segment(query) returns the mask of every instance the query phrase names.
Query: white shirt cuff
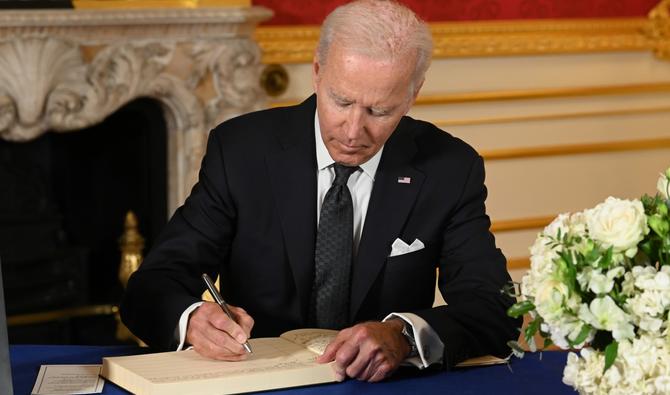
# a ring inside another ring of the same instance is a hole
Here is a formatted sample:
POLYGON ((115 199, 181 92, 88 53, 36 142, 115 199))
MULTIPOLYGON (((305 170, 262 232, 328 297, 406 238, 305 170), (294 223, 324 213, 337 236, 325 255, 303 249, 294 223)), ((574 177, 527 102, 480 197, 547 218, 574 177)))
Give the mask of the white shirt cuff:
POLYGON ((184 311, 180 317, 177 329, 176 337, 179 339, 179 344, 176 351, 181 351, 184 346, 188 323, 190 314, 201 305, 205 302, 196 302, 191 305, 184 311))
POLYGON ((443 357, 444 344, 434 330, 424 319, 413 313, 391 313, 381 321, 383 322, 393 318, 399 318, 403 320, 411 326, 419 355, 414 357, 407 358, 403 363, 408 363, 415 366, 421 370, 433 364, 442 363, 443 357))

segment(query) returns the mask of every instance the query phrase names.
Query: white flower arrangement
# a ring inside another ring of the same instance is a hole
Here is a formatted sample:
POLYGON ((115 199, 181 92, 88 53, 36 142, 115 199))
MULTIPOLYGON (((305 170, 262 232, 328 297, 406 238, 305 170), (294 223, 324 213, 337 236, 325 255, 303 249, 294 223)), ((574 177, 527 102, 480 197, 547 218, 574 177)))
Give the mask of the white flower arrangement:
MULTIPOLYGON (((553 344, 563 349, 581 349, 580 355, 570 352, 562 381, 584 394, 666 394, 670 392, 670 168, 658 178, 656 196, 645 196, 640 200, 624 200, 611 197, 595 207, 575 214, 561 214, 539 234, 531 249, 531 265, 520 286, 520 301, 510 308, 508 315, 516 317, 528 313, 531 320, 523 335, 532 352, 538 349, 534 339, 538 332, 544 340, 543 348, 553 344)), ((521 354, 521 349, 516 342, 510 342, 511 347, 521 354)))

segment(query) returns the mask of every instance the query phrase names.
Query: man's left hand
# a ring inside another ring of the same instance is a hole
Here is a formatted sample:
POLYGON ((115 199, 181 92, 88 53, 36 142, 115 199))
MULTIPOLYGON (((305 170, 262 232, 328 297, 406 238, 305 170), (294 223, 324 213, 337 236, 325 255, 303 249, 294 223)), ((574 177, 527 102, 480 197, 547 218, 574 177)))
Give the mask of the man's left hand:
POLYGON ((317 358, 317 362, 324 363, 335 361, 333 365, 338 380, 341 381, 348 377, 364 381, 375 382, 382 380, 391 375, 410 352, 410 347, 407 341, 401 333, 404 324, 403 320, 394 319, 384 322, 366 322, 341 330, 336 337, 327 347, 323 354, 317 358))

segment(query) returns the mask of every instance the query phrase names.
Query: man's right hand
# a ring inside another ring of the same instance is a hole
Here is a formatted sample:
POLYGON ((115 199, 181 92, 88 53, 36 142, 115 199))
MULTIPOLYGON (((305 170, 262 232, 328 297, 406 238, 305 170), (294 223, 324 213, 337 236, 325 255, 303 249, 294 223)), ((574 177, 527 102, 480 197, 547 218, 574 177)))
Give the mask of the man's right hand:
POLYGON ((254 323, 254 319, 241 308, 228 305, 235 321, 231 320, 223 311, 218 304, 211 302, 205 302, 191 313, 187 328, 186 343, 191 345, 199 354, 212 359, 232 361, 238 361, 247 358, 247 353, 242 344, 247 341, 254 323))

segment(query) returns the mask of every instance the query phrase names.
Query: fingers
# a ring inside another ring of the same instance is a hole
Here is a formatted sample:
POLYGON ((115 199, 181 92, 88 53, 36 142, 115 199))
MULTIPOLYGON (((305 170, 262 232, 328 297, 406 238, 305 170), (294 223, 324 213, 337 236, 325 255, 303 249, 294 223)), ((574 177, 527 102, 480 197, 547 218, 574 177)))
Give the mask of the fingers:
POLYGON ((338 363, 345 367, 346 375, 359 380, 367 380, 375 374, 378 366, 384 361, 385 356, 379 342, 374 338, 374 334, 369 326, 364 326, 356 329, 351 343, 358 345, 356 352, 348 352, 347 347, 342 347, 344 354, 340 360, 340 355, 337 355, 336 360, 338 363))
POLYGON ((242 308, 230 307, 244 324, 239 325, 225 314, 216 303, 206 302, 193 312, 189 319, 186 340, 201 355, 214 359, 234 361, 245 359, 248 355, 242 345, 248 338, 254 321, 242 308))
POLYGON ((254 325, 254 320, 243 308, 229 305, 228 306, 233 314, 236 321, 246 335, 247 339, 250 337, 251 331, 254 325))
POLYGON ((317 361, 322 362, 334 361, 333 368, 337 379, 341 381, 347 377, 355 378, 360 380, 373 382, 383 380, 394 372, 402 361, 402 352, 404 339, 396 327, 382 323, 371 322, 360 324, 341 331, 333 342, 329 344, 324 353, 317 361))
POLYGON ((339 332, 335 339, 332 340, 325 349, 323 354, 317 358, 317 363, 324 363, 333 361, 341 345, 347 340, 348 334, 348 330, 346 329, 339 332))

